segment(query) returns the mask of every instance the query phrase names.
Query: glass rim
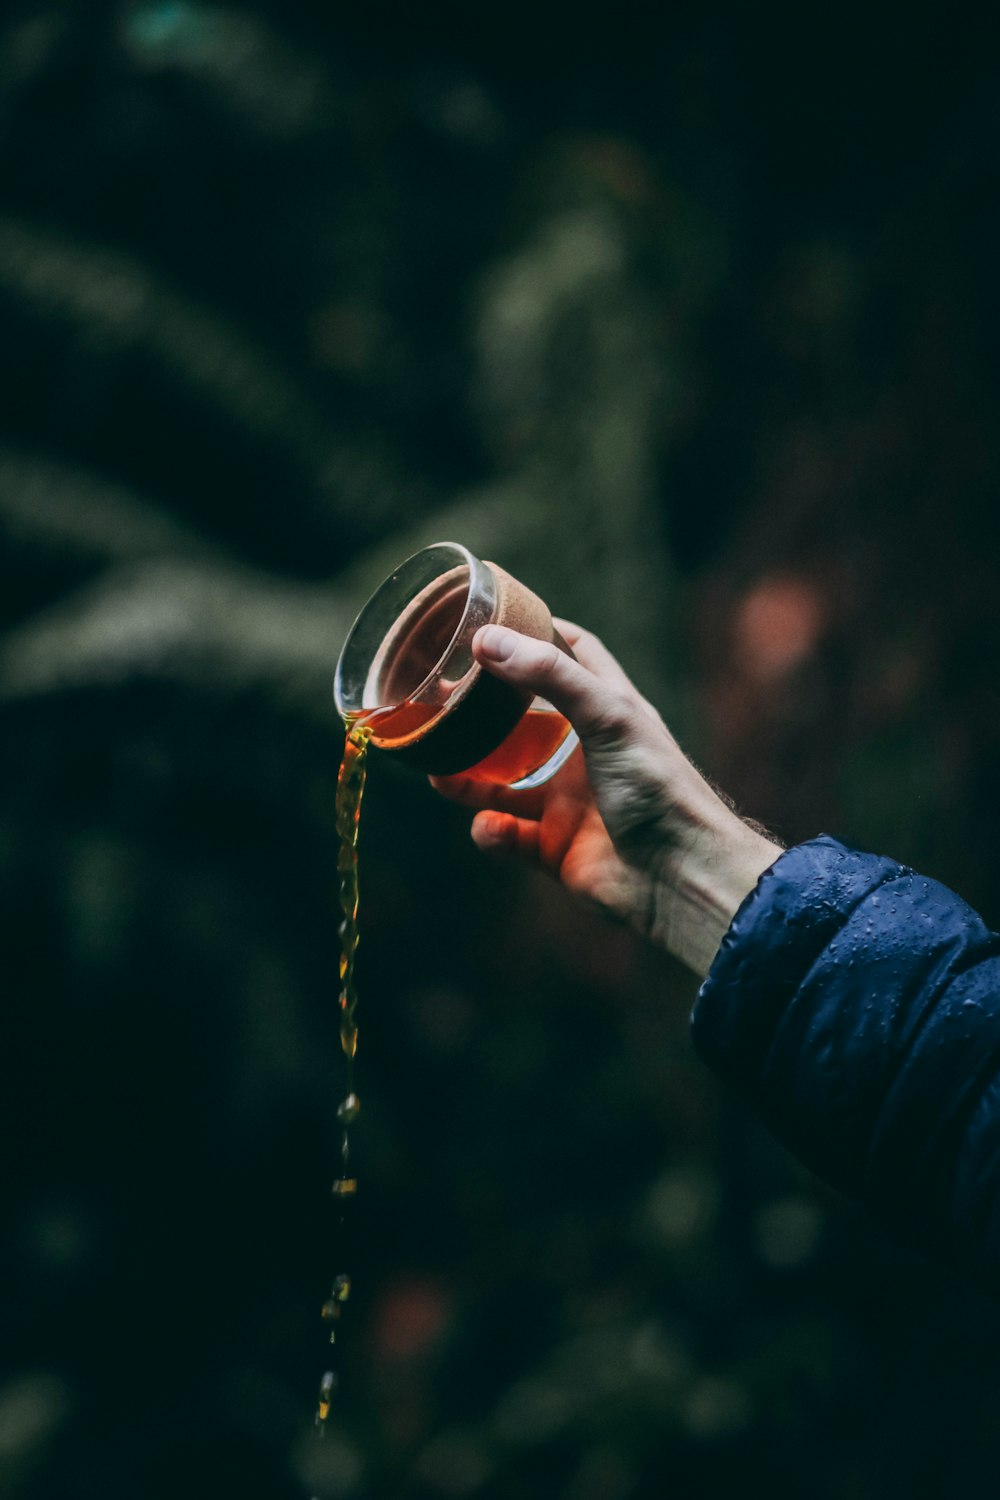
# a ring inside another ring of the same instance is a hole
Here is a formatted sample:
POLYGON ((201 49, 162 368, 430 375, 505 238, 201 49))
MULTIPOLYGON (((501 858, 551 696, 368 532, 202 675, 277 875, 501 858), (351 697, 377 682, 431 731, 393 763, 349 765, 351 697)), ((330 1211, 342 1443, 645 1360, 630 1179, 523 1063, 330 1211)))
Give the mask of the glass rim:
MULTIPOLYGON (((356 616, 343 643, 334 674, 333 689, 334 702, 340 716, 345 720, 362 716, 366 710, 362 707, 349 708, 344 704, 342 690, 342 673, 349 652, 362 625, 373 616, 384 601, 384 596, 410 565, 432 553, 451 554, 454 566, 466 565, 468 572, 465 598, 460 618, 446 646, 432 669, 407 696, 414 700, 426 691, 454 650, 467 624, 477 582, 486 566, 467 548, 460 543, 443 541, 428 544, 408 556, 380 582, 356 616)), ((386 736, 381 742, 385 744, 403 743, 411 739, 423 737, 449 709, 447 702, 418 732, 396 737, 386 736)), ((477 662, 473 662, 472 667, 463 676, 463 681, 482 671, 477 662)), ((379 743, 381 738, 373 731, 372 742, 379 743)), ((371 709, 396 706, 376 704, 371 709)), ((445 575, 448 569, 443 567, 437 578, 445 575)))

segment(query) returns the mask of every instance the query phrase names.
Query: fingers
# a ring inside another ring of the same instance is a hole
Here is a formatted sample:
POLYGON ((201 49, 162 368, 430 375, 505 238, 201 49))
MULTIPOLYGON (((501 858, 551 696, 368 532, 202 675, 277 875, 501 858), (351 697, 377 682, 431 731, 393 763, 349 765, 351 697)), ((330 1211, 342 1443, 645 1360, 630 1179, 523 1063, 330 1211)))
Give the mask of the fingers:
POLYGON ((553 621, 556 629, 571 648, 579 661, 589 670, 602 679, 623 689, 634 690, 634 686, 618 661, 598 637, 570 621, 557 618, 553 621))
POLYGON ((626 694, 643 715, 660 729, 665 729, 664 721, 655 706, 642 696, 616 658, 597 636, 570 621, 556 618, 553 622, 556 628, 582 664, 605 682, 626 694))
POLYGON ((471 827, 472 837, 478 848, 485 853, 515 857, 528 864, 536 866, 540 863, 539 827, 537 823, 516 817, 508 813, 488 810, 476 814, 471 827))
POLYGON ((508 787, 478 780, 465 775, 458 774, 450 776, 430 776, 430 784, 441 794, 460 805, 478 810, 488 809, 512 814, 524 819, 536 819, 541 816, 544 799, 544 788, 539 788, 521 791, 515 791, 508 787))
POLYGON ((576 642, 586 633, 582 627, 565 618, 553 617, 553 624, 566 643, 575 649, 576 642))
POLYGON ((480 662, 499 678, 543 697, 570 720, 585 745, 625 738, 634 719, 638 695, 628 682, 609 681, 550 643, 524 636, 506 627, 489 625, 477 632, 473 644, 474 654, 480 662))

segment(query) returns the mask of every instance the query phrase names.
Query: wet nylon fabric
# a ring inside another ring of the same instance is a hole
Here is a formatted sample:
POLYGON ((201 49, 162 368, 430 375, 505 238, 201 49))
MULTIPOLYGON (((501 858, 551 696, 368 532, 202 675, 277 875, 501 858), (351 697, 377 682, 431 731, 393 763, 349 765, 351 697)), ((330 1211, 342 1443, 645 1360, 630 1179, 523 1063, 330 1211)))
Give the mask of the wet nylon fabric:
POLYGON ((782 854, 738 911, 698 997, 692 1016, 694 1042, 708 1064, 745 1094, 773 1133, 818 1174, 869 1205, 880 1217, 941 1258, 980 1268, 1000 1287, 1000 940, 968 905, 944 886, 890 860, 859 852, 825 835, 782 854))

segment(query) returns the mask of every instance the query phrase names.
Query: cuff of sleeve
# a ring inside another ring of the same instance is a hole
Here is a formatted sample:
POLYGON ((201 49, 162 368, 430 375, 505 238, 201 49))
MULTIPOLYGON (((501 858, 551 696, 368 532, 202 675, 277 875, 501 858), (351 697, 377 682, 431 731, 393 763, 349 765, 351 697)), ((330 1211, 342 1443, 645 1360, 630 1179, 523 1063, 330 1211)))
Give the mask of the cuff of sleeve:
POLYGON ((714 1071, 743 1092, 755 1091, 773 1033, 806 973, 855 908, 873 890, 902 873, 902 866, 882 857, 861 853, 825 834, 785 852, 765 872, 736 913, 698 995, 691 1017, 693 1041, 701 1057, 714 1071))

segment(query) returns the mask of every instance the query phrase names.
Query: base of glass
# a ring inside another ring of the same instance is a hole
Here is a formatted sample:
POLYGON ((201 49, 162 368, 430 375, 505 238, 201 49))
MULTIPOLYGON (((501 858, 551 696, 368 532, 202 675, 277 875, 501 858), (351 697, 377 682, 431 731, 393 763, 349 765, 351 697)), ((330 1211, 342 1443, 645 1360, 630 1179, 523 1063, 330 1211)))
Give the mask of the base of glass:
POLYGON ((550 779, 566 762, 579 742, 576 732, 571 729, 555 751, 542 766, 516 781, 509 784, 512 790, 527 790, 540 786, 550 779))

